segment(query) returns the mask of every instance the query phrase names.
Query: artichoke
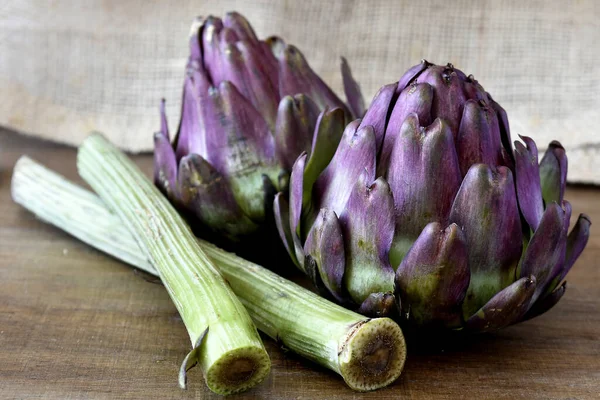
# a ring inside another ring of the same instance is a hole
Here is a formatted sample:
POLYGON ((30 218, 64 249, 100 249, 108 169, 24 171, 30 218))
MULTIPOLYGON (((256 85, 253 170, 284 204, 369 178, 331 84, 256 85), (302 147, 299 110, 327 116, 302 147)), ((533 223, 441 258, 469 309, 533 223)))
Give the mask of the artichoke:
POLYGON ((196 20, 192 26, 190 38, 190 50, 183 92, 181 120, 172 146, 163 102, 161 108, 161 129, 154 137, 155 149, 154 175, 155 183, 170 200, 206 227, 228 239, 237 240, 256 231, 272 213, 271 209, 274 193, 286 190, 292 165, 300 153, 309 149, 319 125, 335 127, 325 131, 338 132, 355 113, 362 113, 361 96, 346 63, 342 62, 342 71, 351 106, 346 106, 310 67, 298 49, 276 37, 259 40, 247 20, 237 13, 228 13, 223 19, 212 17, 196 20))
POLYGON ((569 234, 571 206, 564 198, 567 168, 566 154, 559 142, 552 142, 539 164, 536 145, 532 139, 524 136, 512 146, 506 113, 472 76, 467 76, 451 65, 439 66, 424 61, 408 71, 398 82, 382 87, 362 119, 351 122, 345 129, 340 143, 317 143, 312 152, 298 157, 291 171, 289 197, 279 192, 274 201, 277 228, 294 263, 312 279, 319 290, 340 303, 369 315, 398 315, 404 325, 418 329, 462 329, 473 332, 495 330, 545 312, 559 300, 565 291, 564 278, 585 246, 589 237, 590 219, 582 214, 569 234), (317 155, 328 155, 329 159, 316 159, 317 155))

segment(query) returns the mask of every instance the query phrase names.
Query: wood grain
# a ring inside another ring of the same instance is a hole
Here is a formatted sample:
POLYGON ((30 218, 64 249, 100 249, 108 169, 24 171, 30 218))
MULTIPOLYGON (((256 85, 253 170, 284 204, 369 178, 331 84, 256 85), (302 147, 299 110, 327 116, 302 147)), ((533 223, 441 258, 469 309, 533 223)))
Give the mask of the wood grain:
MULTIPOLYGON (((87 246, 39 220, 12 202, 10 195, 10 179, 14 162, 24 153, 80 183, 76 173, 74 149, 56 145, 0 131, 0 399, 40 398, 49 399, 142 399, 219 398, 204 387, 200 371, 191 371, 187 392, 177 388, 177 368, 190 347, 184 327, 165 290, 141 273, 87 246)), ((350 391, 337 375, 280 349, 267 337, 265 342, 273 363, 272 373, 266 382, 237 398, 309 399, 313 398, 342 399, 354 398, 403 399, 600 399, 600 231, 593 227, 588 247, 570 274, 567 293, 555 308, 541 317, 496 333, 474 337, 439 350, 424 351, 410 354, 402 377, 390 387, 373 393, 360 394, 350 391)), ((570 187, 566 194, 573 206, 574 220, 579 212, 586 212, 593 221, 600 221, 600 188, 570 187)), ((141 156, 135 158, 145 171, 151 171, 151 157, 141 156)))

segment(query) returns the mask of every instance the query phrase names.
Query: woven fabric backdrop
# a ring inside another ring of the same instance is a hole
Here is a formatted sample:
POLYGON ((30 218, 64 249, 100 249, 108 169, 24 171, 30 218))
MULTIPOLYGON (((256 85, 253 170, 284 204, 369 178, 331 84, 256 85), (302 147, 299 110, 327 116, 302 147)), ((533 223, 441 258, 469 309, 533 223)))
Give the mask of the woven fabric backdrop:
POLYGON ((370 99, 381 85, 397 80, 404 71, 424 58, 440 64, 450 62, 468 74, 472 73, 508 112, 514 140, 518 134, 533 136, 542 152, 552 138, 560 140, 567 149, 570 162, 568 175, 572 181, 600 183, 600 139, 597 122, 600 116, 600 0, 565 1, 422 1, 262 0, 179 1, 173 2, 148 0, 62 1, 4 0, 0 6, 0 125, 65 143, 78 144, 90 130, 100 130, 123 148, 133 151, 151 150, 152 134, 159 127, 158 108, 160 97, 166 97, 171 127, 175 129, 178 120, 189 27, 193 16, 239 11, 249 19, 260 37, 278 34, 301 49, 313 67, 339 94, 343 94, 338 57, 346 55, 366 99, 370 99))

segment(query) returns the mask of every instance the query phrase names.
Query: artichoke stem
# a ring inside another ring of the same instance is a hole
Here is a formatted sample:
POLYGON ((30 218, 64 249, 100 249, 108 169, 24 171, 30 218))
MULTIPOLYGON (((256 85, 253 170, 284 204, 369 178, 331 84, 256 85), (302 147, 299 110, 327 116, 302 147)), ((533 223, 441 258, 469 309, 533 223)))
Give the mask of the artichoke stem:
POLYGON ((402 370, 406 352, 403 334, 398 325, 389 318, 370 319, 332 303, 292 282, 285 279, 260 266, 224 251, 207 242, 200 241, 208 256, 214 260, 248 311, 259 329, 291 350, 340 374, 352 389, 360 391, 374 390, 388 385, 398 378, 402 370))
MULTIPOLYGON (((340 374, 352 389, 363 391, 378 389, 392 383, 401 374, 406 354, 404 338, 398 325, 389 318, 370 319, 336 305, 258 265, 252 263, 202 240, 197 240, 201 248, 218 268, 248 311, 253 321, 259 329, 289 349, 340 374)), ((109 210, 98 197, 26 157, 22 157, 14 168, 12 191, 14 200, 44 220, 64 230, 86 243, 136 267, 158 276, 157 272, 119 218, 109 210)), ((244 358, 239 358, 221 370, 232 370, 229 379, 243 378, 253 370, 253 365, 244 358)))
MULTIPOLYGON (((117 215, 156 269, 180 314, 190 337, 193 349, 185 360, 180 373, 180 387, 185 388, 185 372, 198 363, 202 368, 207 386, 217 394, 231 394, 246 390, 261 382, 268 375, 270 368, 270 360, 258 333, 247 312, 217 269, 198 244, 190 229, 168 201, 127 156, 111 144, 101 134, 92 134, 83 143, 78 152, 77 161, 79 173, 117 215), (239 374, 231 368, 239 364, 241 360, 253 367, 251 373, 239 374)), ((93 221, 88 227, 90 229, 97 222, 93 221)), ((72 205, 63 199, 64 204, 72 205)))

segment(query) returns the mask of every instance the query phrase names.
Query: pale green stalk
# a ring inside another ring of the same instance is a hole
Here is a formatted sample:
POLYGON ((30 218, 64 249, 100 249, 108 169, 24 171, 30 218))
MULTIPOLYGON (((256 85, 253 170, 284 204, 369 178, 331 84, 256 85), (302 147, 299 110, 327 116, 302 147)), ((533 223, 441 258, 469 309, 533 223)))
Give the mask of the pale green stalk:
MULTIPOLYGON (((340 374, 352 389, 364 391, 383 387, 394 381, 401 373, 405 358, 405 346, 402 334, 397 324, 387 318, 370 319, 334 304, 295 284, 259 266, 218 248, 207 242, 199 240, 200 245, 225 277, 259 329, 288 348, 340 374)), ((110 212, 98 197, 26 157, 22 157, 16 165, 13 176, 12 191, 14 200, 48 222, 64 230, 88 244, 147 272, 158 275, 141 251, 138 245, 117 216, 110 212)))
POLYGON ((158 272, 187 329, 193 348, 183 364, 180 376, 180 383, 185 386, 185 371, 197 363, 201 364, 207 386, 218 394, 230 394, 249 389, 259 383, 269 374, 270 360, 256 329, 247 312, 212 262, 200 247, 188 226, 169 202, 126 155, 110 143, 101 134, 91 134, 79 148, 77 159, 78 170, 83 179, 97 192, 102 200, 121 220, 158 272))

